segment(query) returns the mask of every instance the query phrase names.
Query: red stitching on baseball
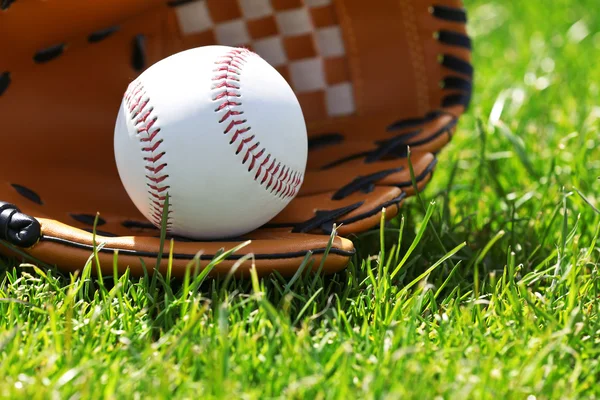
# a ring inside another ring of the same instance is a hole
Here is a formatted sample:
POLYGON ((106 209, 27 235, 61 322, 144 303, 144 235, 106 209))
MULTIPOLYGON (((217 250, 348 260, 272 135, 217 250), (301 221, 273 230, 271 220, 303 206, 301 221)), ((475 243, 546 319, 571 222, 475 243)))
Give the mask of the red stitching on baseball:
POLYGON ((236 111, 228 110, 226 113, 219 122, 220 123, 221 123, 230 117, 230 116, 235 115, 240 115, 244 113, 241 111, 236 111))
POLYGON ((257 166, 257 171, 254 175, 254 180, 261 185, 269 181, 265 188, 275 195, 284 198, 295 196, 303 179, 303 175, 278 162, 264 147, 255 154, 260 144, 258 141, 254 142, 256 134, 244 138, 244 134, 250 130, 250 126, 240 127, 247 123, 247 119, 236 119, 244 112, 233 107, 242 107, 242 101, 236 99, 241 98, 241 94, 232 90, 240 90, 241 85, 231 83, 230 81, 240 82, 240 77, 243 66, 247 61, 247 57, 252 54, 248 49, 234 49, 215 62, 215 71, 213 90, 222 89, 213 97, 213 101, 221 101, 215 112, 227 111, 220 119, 218 123, 229 122, 223 134, 227 134, 237 127, 230 142, 233 146, 240 139, 234 154, 239 154, 246 148, 242 163, 243 165, 250 159, 248 171, 252 172, 257 166), (272 159, 271 165, 266 169, 265 165, 272 159), (272 169, 277 164, 275 170, 272 169), (264 176, 261 178, 264 170, 264 176))
POLYGON ((226 101, 227 102, 223 102, 215 111, 216 112, 220 111, 227 107, 232 106, 239 106, 242 104, 238 102, 226 101))
POLYGON ((160 139, 160 140, 152 144, 152 146, 148 147, 142 148, 142 151, 149 152, 154 153, 163 141, 163 139, 160 139))
POLYGON ((218 100, 225 97, 240 97, 242 96, 238 94, 233 92, 225 91, 213 98, 213 100, 218 100))
MULTIPOLYGON (((157 164, 165 155, 165 151, 159 152, 163 139, 159 137, 160 127, 153 127, 157 121, 157 117, 149 118, 153 111, 153 107, 148 107, 150 100, 146 95, 144 88, 140 81, 130 85, 124 96, 127 108, 130 114, 130 117, 136 125, 140 143, 144 145, 141 150, 145 155, 142 159, 151 165, 145 165, 149 200, 150 212, 149 218, 155 225, 161 226, 163 211, 165 204, 166 196, 170 187, 168 183, 169 174, 159 174, 168 164, 164 162, 158 165, 157 164)), ((167 215, 167 230, 170 230, 172 223, 171 214, 173 210, 169 209, 167 215)))
POLYGON ((154 174, 156 174, 166 167, 167 165, 167 163, 164 163, 157 167, 149 166, 144 167, 146 168, 146 169, 154 174))
POLYGON ((144 157, 145 162, 146 161, 149 161, 153 163, 154 163, 159 160, 163 157, 165 153, 164 152, 159 154, 158 154, 151 157, 144 157))
POLYGON ((136 124, 142 122, 146 122, 146 120, 151 113, 152 111, 152 109, 150 109, 141 117, 136 121, 136 124))
POLYGON ((153 190, 148 192, 150 193, 149 194, 156 199, 162 203, 166 200, 166 195, 161 195, 157 192, 153 190))
MULTIPOLYGON (((240 86, 238 85, 234 85, 226 81, 224 81, 220 83, 215 85, 213 88, 214 89, 226 87, 227 88, 240 89, 240 86)), ((228 78, 223 78, 226 79, 228 78)))
MULTIPOLYGON (((151 142, 160 131, 160 129, 156 129, 158 130, 153 131, 149 137, 140 139, 141 142, 151 142)), ((153 122, 152 121, 150 125, 149 123, 149 127, 155 123, 153 122)), ((138 133, 142 132, 139 130, 142 128, 138 129, 138 133)))
POLYGON ((230 144, 233 144, 237 139, 239 135, 246 132, 250 130, 250 127, 246 127, 248 128, 245 128, 237 130, 236 131, 232 138, 230 142, 230 144))
POLYGON ((166 186, 162 187, 154 185, 147 184, 147 186, 151 188, 153 190, 159 193, 161 193, 169 189, 170 187, 171 186, 166 186))
POLYGON ((277 172, 278 172, 281 165, 281 163, 278 163, 275 169, 272 174, 275 176, 276 176, 277 172))
POLYGON ((149 175, 146 175, 147 178, 152 182, 156 183, 160 183, 162 182, 169 177, 169 175, 165 175, 158 177, 153 177, 149 175))
MULTIPOLYGON (((232 120, 229 125, 226 129, 224 133, 229 133, 233 127, 237 125, 243 124, 247 121, 245 120, 232 120)), ((223 122, 223 119, 222 121, 219 122, 223 122)))

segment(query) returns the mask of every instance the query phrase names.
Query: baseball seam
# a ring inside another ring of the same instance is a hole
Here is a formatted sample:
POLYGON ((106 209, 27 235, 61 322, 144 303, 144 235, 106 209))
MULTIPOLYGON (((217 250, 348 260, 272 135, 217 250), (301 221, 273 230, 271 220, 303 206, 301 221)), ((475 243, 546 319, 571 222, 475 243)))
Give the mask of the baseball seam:
MULTIPOLYGON (((154 107, 150 105, 150 100, 141 82, 137 81, 130 84, 124 96, 126 106, 129 112, 129 117, 133 122, 137 130, 137 134, 145 163, 145 174, 150 212, 149 219, 156 225, 160 227, 167 194, 170 188, 169 181, 169 176, 166 172, 167 163, 164 159, 166 152, 161 151, 160 147, 164 140, 160 134, 161 128, 157 126, 157 116, 153 113, 154 107)), ((172 223, 172 207, 169 207, 166 228, 170 230, 172 223)))
POLYGON ((255 172, 253 179, 272 194, 282 199, 295 197, 304 178, 303 174, 279 162, 265 147, 261 147, 256 135, 251 132, 252 128, 247 120, 243 118, 244 112, 242 108, 241 76, 244 64, 248 61, 247 57, 252 54, 248 49, 237 48, 230 51, 215 61, 213 90, 214 92, 213 101, 218 102, 215 113, 225 112, 218 122, 224 126, 224 135, 234 132, 229 144, 236 147, 236 155, 245 152, 242 162, 243 166, 249 161, 248 172, 255 172))

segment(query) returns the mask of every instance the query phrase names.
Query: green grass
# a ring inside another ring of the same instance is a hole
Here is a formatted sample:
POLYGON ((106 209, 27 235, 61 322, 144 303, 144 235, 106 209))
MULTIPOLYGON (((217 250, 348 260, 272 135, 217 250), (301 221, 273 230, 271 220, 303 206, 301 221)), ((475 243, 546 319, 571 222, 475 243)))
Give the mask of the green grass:
POLYGON ((279 278, 215 281, 198 276, 168 286, 158 279, 111 278, 91 279, 89 265, 79 277, 68 277, 27 265, 1 267, 0 289, 0 396, 6 398, 344 398, 568 399, 600 397, 600 320, 599 234, 600 154, 600 71, 598 67, 600 14, 595 0, 531 2, 467 0, 475 46, 476 90, 472 105, 451 145, 444 150, 434 179, 420 198, 411 198, 395 221, 381 229, 354 238, 359 253, 345 272, 326 278, 310 276, 288 281, 279 278))

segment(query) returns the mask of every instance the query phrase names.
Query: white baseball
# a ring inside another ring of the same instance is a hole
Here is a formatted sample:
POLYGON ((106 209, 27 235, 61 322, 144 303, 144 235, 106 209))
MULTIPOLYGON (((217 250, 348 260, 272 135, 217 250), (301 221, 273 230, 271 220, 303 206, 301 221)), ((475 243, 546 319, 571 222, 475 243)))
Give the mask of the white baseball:
POLYGON ((222 46, 207 46, 184 51, 165 58, 145 70, 128 87, 118 113, 114 134, 114 148, 117 168, 122 182, 132 201, 148 220, 159 228, 167 192, 170 204, 167 228, 170 233, 196 239, 217 239, 241 235, 259 227, 278 214, 297 194, 303 181, 307 158, 307 131, 301 107, 291 87, 275 69, 259 56, 245 49, 222 46))

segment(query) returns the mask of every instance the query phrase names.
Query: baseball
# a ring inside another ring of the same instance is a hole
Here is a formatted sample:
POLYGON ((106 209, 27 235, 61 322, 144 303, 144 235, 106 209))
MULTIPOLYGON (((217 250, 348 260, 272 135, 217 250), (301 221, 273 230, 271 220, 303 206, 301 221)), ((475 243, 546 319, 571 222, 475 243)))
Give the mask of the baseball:
POLYGON ((117 168, 122 182, 130 198, 143 215, 159 228, 167 193, 170 203, 167 225, 168 233, 195 239, 220 239, 242 235, 259 227, 278 214, 297 194, 303 182, 307 158, 307 130, 299 102, 288 83, 274 68, 258 55, 246 49, 223 46, 207 46, 180 52, 155 63, 137 77, 127 88, 119 109, 114 132, 114 149, 117 168))

